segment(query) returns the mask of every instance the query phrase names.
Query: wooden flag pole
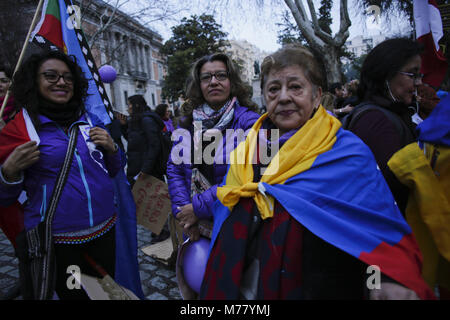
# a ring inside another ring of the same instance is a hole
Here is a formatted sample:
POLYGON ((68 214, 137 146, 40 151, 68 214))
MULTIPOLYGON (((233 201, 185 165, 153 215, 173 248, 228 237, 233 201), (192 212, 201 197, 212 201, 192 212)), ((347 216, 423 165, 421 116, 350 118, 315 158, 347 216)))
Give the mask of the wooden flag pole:
MULTIPOLYGON (((17 71, 22 62, 25 53, 28 46, 30 36, 36 23, 40 11, 44 2, 44 0, 40 0, 35 13, 31 24, 27 35, 20 55, 14 71, 13 76, 17 71)), ((0 120, 2 116, 6 105, 10 95, 10 90, 9 87, 0 110, 0 120)))

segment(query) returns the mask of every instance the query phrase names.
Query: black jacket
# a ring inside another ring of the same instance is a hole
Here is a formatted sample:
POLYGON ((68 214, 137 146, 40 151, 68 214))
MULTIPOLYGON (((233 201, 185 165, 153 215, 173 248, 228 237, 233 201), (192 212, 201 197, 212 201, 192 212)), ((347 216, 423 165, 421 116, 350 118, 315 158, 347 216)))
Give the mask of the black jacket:
POLYGON ((161 152, 162 148, 161 135, 164 128, 164 124, 161 118, 153 111, 149 111, 142 114, 141 119, 135 123, 129 122, 128 127, 128 144, 127 153, 128 159, 127 176, 131 178, 142 172, 156 177, 162 180, 165 173, 160 163, 161 152))

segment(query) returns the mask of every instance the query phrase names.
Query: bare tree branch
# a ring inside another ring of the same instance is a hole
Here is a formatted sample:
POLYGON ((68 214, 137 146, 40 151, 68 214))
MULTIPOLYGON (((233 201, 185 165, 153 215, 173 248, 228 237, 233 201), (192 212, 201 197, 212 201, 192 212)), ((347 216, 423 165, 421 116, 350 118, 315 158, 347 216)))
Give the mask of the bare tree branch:
POLYGON ((341 0, 340 3, 340 27, 339 31, 334 38, 336 45, 341 46, 345 44, 345 42, 349 36, 349 31, 348 31, 351 25, 351 21, 349 17, 348 10, 348 1, 346 0, 341 0))
POLYGON ((325 47, 326 43, 320 38, 316 35, 313 27, 311 22, 306 18, 306 14, 304 6, 300 0, 295 0, 295 5, 292 0, 284 0, 286 4, 289 8, 302 34, 311 46, 315 47, 319 50, 325 47))
POLYGON ((320 38, 325 42, 328 43, 333 41, 333 38, 320 27, 315 8, 314 4, 312 0, 307 0, 312 19, 312 24, 316 35, 320 38))

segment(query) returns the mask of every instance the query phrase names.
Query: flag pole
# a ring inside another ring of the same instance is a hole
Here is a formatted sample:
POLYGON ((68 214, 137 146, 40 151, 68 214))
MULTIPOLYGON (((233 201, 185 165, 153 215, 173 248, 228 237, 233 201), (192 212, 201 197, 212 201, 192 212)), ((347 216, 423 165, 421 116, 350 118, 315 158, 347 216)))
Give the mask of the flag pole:
MULTIPOLYGON (((22 62, 25 53, 28 46, 29 40, 29 38, 33 30, 35 24, 39 15, 39 11, 40 11, 44 2, 44 0, 40 0, 35 13, 31 24, 27 35, 17 63, 14 71, 13 76, 17 71, 22 62)), ((10 89, 9 87, 0 110, 0 120, 2 116, 6 105, 10 95, 10 89)))

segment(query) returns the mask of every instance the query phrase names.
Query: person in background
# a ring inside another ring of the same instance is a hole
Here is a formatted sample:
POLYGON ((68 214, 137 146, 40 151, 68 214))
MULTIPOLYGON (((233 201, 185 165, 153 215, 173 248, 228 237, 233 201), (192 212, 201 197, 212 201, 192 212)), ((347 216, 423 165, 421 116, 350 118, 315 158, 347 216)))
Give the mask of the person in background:
POLYGON ((324 92, 322 95, 321 101, 321 105, 329 112, 334 115, 335 115, 334 110, 334 95, 329 92, 324 92))
POLYGON ((435 106, 439 103, 441 99, 437 95, 435 90, 431 87, 423 83, 417 87, 417 97, 416 97, 418 105, 418 114, 422 120, 425 120, 430 114, 433 110, 435 106))
POLYGON ((128 111, 130 115, 128 126, 127 141, 128 139, 127 153, 128 159, 127 176, 130 183, 133 187, 136 178, 139 174, 150 175, 164 181, 165 170, 160 165, 158 160, 161 154, 161 133, 165 126, 161 118, 149 108, 143 96, 141 95, 134 95, 128 98, 128 111))
MULTIPOLYGON (((165 161, 162 160, 164 153, 162 139, 164 138, 162 134, 165 129, 163 119, 155 112, 150 109, 142 95, 135 95, 128 98, 129 105, 128 110, 130 117, 128 123, 128 131, 127 136, 128 140, 127 151, 128 160, 127 175, 128 180, 132 187, 139 175, 149 175, 165 182, 164 176, 166 173, 166 168, 165 161)), ((151 233, 152 237, 151 243, 159 242, 168 238, 170 234, 166 224, 160 234, 151 233)))
POLYGON ((342 104, 344 100, 344 89, 342 83, 332 83, 328 91, 334 95, 334 108, 337 109, 342 107, 342 104))
POLYGON ((357 88, 358 90, 359 81, 357 80, 353 80, 345 84, 344 89, 344 101, 342 102, 342 106, 343 107, 334 109, 334 113, 338 116, 339 119, 341 119, 346 115, 350 113, 358 103, 357 88))
POLYGON ((420 276, 420 253, 409 228, 397 207, 369 148, 347 130, 342 130, 340 121, 326 112, 320 103, 324 79, 317 62, 310 50, 297 46, 286 46, 263 60, 261 71, 261 85, 268 112, 255 123, 246 139, 230 155, 231 163, 223 184, 217 188, 218 201, 214 210, 214 226, 210 253, 200 292, 200 299, 252 300, 273 299, 412 299, 434 299, 433 293, 420 276), (268 165, 252 155, 269 142, 265 135, 269 129, 279 130, 279 141, 270 139, 270 147, 279 150, 268 165), (379 288, 375 290, 366 284, 367 271, 373 265, 377 265, 381 271, 379 288))
MULTIPOLYGON (((19 202, 17 202, 8 207, 0 207, 0 228, 14 247, 16 247, 16 237, 23 229, 23 210, 19 202)), ((2 106, 6 95, 11 83, 12 73, 10 69, 0 65, 0 107, 2 106)), ((0 131, 15 115, 14 97, 10 94, 7 104, 5 106, 3 114, 0 120, 0 131)), ((2 299, 8 300, 16 298, 20 293, 20 285, 15 285, 2 299)))
MULTIPOLYGON (((210 132, 217 130, 221 132, 223 139, 219 144, 223 147, 220 154, 214 155, 213 163, 207 163, 203 157, 199 163, 194 161, 195 152, 192 152, 191 157, 188 162, 176 163, 173 151, 170 155, 167 170, 169 192, 172 203, 172 211, 184 229, 184 233, 194 240, 199 238, 199 232, 198 223, 199 219, 212 220, 212 211, 214 203, 217 199, 216 194, 217 186, 222 180, 227 168, 227 158, 231 150, 227 147, 226 130, 231 128, 235 131, 239 129, 244 131, 250 128, 259 116, 255 111, 256 105, 251 99, 248 89, 244 84, 234 64, 228 56, 222 53, 216 53, 203 57, 196 61, 191 71, 190 79, 187 85, 186 98, 188 102, 183 105, 184 116, 179 122, 179 127, 189 131, 190 137, 180 137, 178 141, 174 141, 174 149, 179 143, 188 144, 193 148, 199 148, 202 154, 209 142, 203 139, 203 144, 197 143, 195 135, 199 133, 204 137, 210 132), (199 123, 201 127, 194 133, 194 122, 199 123), (195 188, 201 184, 202 188, 195 188)), ((227 141, 236 148, 237 144, 233 136, 233 141, 227 141)))
MULTIPOLYGON (((69 290, 67 283, 67 268, 76 264, 86 274, 97 277, 98 273, 84 258, 86 254, 102 267, 113 279, 115 272, 115 225, 118 213, 114 201, 114 186, 111 178, 115 176, 121 168, 121 155, 118 148, 97 117, 86 112, 84 103, 87 96, 88 82, 74 59, 56 50, 45 53, 31 56, 19 69, 14 78, 12 92, 22 109, 5 127, 0 133, 0 205, 7 206, 15 201, 24 190, 28 199, 24 208, 24 223, 26 231, 32 230, 45 219, 46 209, 51 200, 58 174, 63 164, 68 146, 70 133, 77 135, 76 150, 51 225, 56 261, 56 271, 53 275, 56 279, 55 289, 59 299, 89 299, 84 290, 69 290)), ((35 298, 32 293, 22 291, 24 299, 35 298)))
MULTIPOLYGON (((2 106, 6 95, 11 83, 12 71, 8 68, 0 65, 0 107, 2 106)), ((6 104, 2 115, 2 119, 0 119, 0 131, 8 121, 13 118, 16 112, 14 104, 14 96, 10 95, 6 104)))
POLYGON ((419 72, 421 67, 421 59, 420 55, 422 48, 419 43, 405 38, 393 38, 379 44, 369 52, 363 64, 360 79, 358 94, 361 104, 366 103, 370 108, 361 114, 349 129, 365 142, 372 151, 381 171, 389 186, 400 209, 404 214, 408 196, 408 188, 402 185, 388 167, 387 163, 393 154, 408 144, 417 140, 415 125, 412 121, 412 111, 411 107, 414 103, 414 98, 417 88, 421 83, 422 76, 419 72))
POLYGON ((122 137, 125 130, 126 130, 126 125, 124 130, 123 120, 124 115, 120 114, 121 113, 115 111, 114 114, 114 118, 112 119, 110 124, 106 125, 106 127, 109 131, 115 143, 117 143, 121 150, 125 152, 126 151, 122 141, 122 137))
POLYGON ((160 117, 163 121, 165 125, 165 132, 172 133, 174 130, 174 128, 171 117, 171 113, 167 104, 160 104, 156 106, 155 111, 160 117))

